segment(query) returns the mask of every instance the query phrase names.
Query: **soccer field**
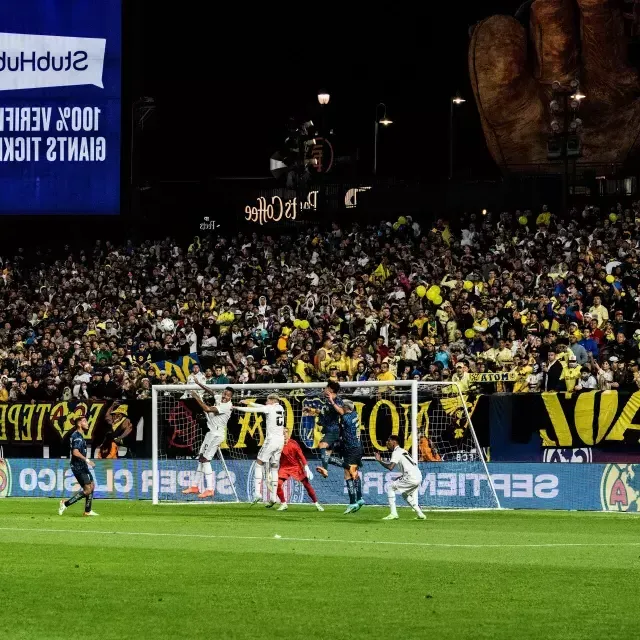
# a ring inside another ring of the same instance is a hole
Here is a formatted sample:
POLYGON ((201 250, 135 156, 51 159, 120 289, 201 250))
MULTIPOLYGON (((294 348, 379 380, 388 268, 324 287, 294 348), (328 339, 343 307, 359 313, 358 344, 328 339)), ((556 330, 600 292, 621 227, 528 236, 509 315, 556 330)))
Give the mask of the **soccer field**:
POLYGON ((355 515, 342 515, 343 508, 329 507, 324 514, 300 505, 280 513, 258 506, 158 506, 134 501, 95 501, 100 518, 83 518, 80 504, 58 517, 58 500, 0 500, 0 567, 1 579, 0 638, 20 639, 123 638, 279 638, 324 639, 334 637, 386 639, 419 638, 594 638, 637 635, 636 590, 640 580, 640 519, 627 514, 505 511, 429 513, 427 521, 414 521, 410 510, 400 509, 400 521, 381 522, 387 510, 365 507, 355 515))

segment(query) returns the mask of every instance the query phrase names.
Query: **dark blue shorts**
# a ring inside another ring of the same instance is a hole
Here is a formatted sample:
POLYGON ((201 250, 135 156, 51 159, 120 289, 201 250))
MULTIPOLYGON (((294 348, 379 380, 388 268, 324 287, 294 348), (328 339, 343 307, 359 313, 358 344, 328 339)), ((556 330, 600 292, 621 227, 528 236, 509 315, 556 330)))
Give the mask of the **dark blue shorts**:
POLYGON ((81 485, 79 486, 83 487, 94 482, 87 464, 83 467, 72 467, 71 469, 77 481, 81 485))
POLYGON ((348 467, 353 465, 360 466, 362 465, 362 460, 364 453, 362 446, 355 448, 344 448, 343 452, 343 456, 345 467, 348 467))
POLYGON ((328 446, 331 450, 335 444, 340 440, 340 430, 338 429, 336 430, 332 429, 324 431, 321 442, 325 442, 328 446))

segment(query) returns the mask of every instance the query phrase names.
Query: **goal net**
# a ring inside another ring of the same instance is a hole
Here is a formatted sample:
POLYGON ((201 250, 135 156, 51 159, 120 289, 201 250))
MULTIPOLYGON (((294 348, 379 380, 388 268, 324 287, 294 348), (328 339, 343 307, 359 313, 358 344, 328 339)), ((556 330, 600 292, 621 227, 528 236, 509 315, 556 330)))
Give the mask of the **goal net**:
MULTIPOLYGON (((485 454, 472 423, 472 402, 462 394, 456 385, 410 381, 340 383, 340 398, 352 401, 357 416, 364 455, 360 472, 365 504, 387 505, 387 486, 398 476, 398 471, 388 471, 374 459, 378 451, 385 460, 390 457, 385 443, 390 434, 397 435, 401 444, 417 462, 424 478, 418 492, 422 508, 500 508, 487 468, 485 454)), ((225 386, 212 386, 210 395, 191 385, 153 386, 153 466, 152 483, 154 503, 175 502, 249 502, 253 499, 256 458, 265 438, 265 416, 260 413, 243 413, 233 410, 226 427, 226 437, 212 461, 214 496, 200 497, 205 488, 202 476, 197 474, 199 450, 208 431, 207 418, 190 391, 199 391, 205 404, 213 405, 225 386), (198 492, 183 493, 193 487, 195 481, 199 483, 198 492)), ((255 403, 263 404, 269 394, 277 394, 284 409, 286 426, 291 437, 300 445, 313 475, 312 484, 321 503, 344 504, 349 502, 343 468, 339 466, 342 452, 339 444, 334 446, 327 479, 315 470, 321 465, 320 444, 323 438, 323 415, 328 405, 323 393, 327 383, 307 384, 234 385, 233 407, 255 403)), ((289 478, 283 488, 288 504, 310 502, 303 485, 289 478)), ((266 481, 261 491, 263 499, 268 500, 266 481)))

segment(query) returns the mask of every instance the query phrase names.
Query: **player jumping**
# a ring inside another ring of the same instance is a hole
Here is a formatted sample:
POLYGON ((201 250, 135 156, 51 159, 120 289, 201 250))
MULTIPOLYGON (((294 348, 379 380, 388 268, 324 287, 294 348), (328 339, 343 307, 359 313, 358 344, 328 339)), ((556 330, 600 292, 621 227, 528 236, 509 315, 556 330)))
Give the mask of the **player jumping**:
MULTIPOLYGON (((205 437, 198 455, 198 465, 192 486, 181 492, 184 494, 198 494, 197 497, 201 499, 214 497, 214 481, 211 461, 218 452, 221 445, 225 442, 227 424, 231 415, 232 407, 233 389, 226 387, 221 396, 215 397, 215 406, 208 406, 200 396, 199 392, 194 391, 190 392, 206 415, 209 431, 205 437), (200 485, 203 474, 205 479, 205 490, 200 493, 200 485)), ((210 392, 212 391, 196 380, 195 382, 205 390, 210 392)))
POLYGON ((269 487, 269 500, 266 508, 272 508, 276 502, 278 482, 278 470, 281 454, 284 444, 285 415, 283 406, 279 402, 279 396, 275 394, 269 394, 264 405, 255 403, 245 407, 235 407, 236 410, 241 412, 266 414, 266 437, 257 457, 254 478, 254 498, 252 504, 262 501, 261 487, 265 474, 265 465, 269 467, 268 483, 269 487))
POLYGON ((397 467, 403 474, 390 484, 387 493, 391 513, 382 520, 394 520, 399 518, 396 507, 396 492, 401 492, 403 497, 416 513, 418 519, 423 520, 427 518, 420 508, 418 502, 418 489, 422 481, 422 473, 407 451, 400 447, 398 436, 390 435, 386 443, 387 449, 392 452, 391 459, 389 463, 383 461, 379 452, 374 453, 376 460, 389 471, 393 471, 397 467))
POLYGON ((343 403, 341 449, 343 455, 342 459, 332 455, 329 463, 342 467, 349 497, 350 503, 344 513, 346 514, 358 511, 364 504, 362 497, 362 487, 359 472, 364 452, 360 439, 360 429, 359 418, 353 402, 345 399, 343 403))
POLYGON ((277 511, 286 511, 288 507, 283 489, 284 484, 290 477, 301 483, 318 511, 322 512, 325 509, 318 503, 315 491, 309 482, 314 478, 308 466, 307 461, 298 443, 294 440, 290 439, 289 431, 286 427, 284 430, 284 446, 281 453, 278 475, 278 482, 277 495, 280 500, 281 504, 277 511))
POLYGON ((323 392, 326 402, 320 410, 311 408, 306 410, 309 414, 319 414, 319 422, 322 428, 323 436, 319 446, 320 452, 321 466, 316 466, 316 471, 326 479, 328 476, 328 465, 332 452, 340 437, 340 419, 344 412, 342 399, 338 395, 340 388, 339 382, 329 381, 323 392))
POLYGON ((84 436, 88 430, 88 422, 85 416, 74 419, 75 429, 71 435, 70 444, 71 456, 70 467, 77 481, 82 488, 73 495, 70 499, 60 501, 58 513, 62 515, 67 508, 73 504, 84 498, 85 502, 84 516, 96 516, 100 515, 92 510, 92 502, 95 485, 90 472, 90 467, 93 468, 96 464, 86 457, 87 451, 86 443, 84 436))

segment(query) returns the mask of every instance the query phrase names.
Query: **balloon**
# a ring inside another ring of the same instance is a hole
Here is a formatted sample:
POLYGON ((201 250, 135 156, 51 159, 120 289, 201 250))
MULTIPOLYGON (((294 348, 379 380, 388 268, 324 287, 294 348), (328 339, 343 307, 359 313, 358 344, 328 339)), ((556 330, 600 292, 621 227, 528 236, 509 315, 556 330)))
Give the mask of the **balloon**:
POLYGON ((434 296, 438 296, 441 292, 440 286, 434 285, 428 290, 432 292, 434 296))
POLYGON ((465 337, 469 339, 471 339, 475 337, 475 331, 472 329, 467 329, 465 332, 465 337))
POLYGON ((610 284, 614 283, 615 279, 616 278, 612 275, 610 274, 606 276, 606 282, 610 284))
POLYGON ((404 225, 407 224, 407 220, 406 217, 402 216, 401 215, 398 219, 397 223, 400 225, 404 225))
POLYGON ((468 291, 471 291, 473 288, 473 282, 469 280, 466 280, 464 283, 464 289, 468 291))
POLYGON ((613 223, 617 222, 618 216, 614 213, 610 213, 609 216, 609 220, 613 223))
POLYGON ((521 216, 518 218, 518 222, 522 225, 524 226, 526 225, 528 221, 526 216, 521 216))
POLYGON ((393 225, 393 229, 397 231, 399 228, 401 226, 399 222, 395 222, 393 225))
POLYGON ((299 319, 295 319, 293 324, 295 328, 300 328, 301 321, 299 319))
POLYGON ((441 305, 443 301, 443 298, 439 295, 438 295, 432 299, 433 303, 437 306, 441 305))
POLYGON ((420 286, 416 287, 416 294, 421 298, 425 296, 427 292, 426 288, 422 285, 418 285, 420 286))
POLYGON ((308 320, 301 320, 299 324, 299 325, 301 329, 305 330, 309 329, 309 325, 310 327, 308 320))

